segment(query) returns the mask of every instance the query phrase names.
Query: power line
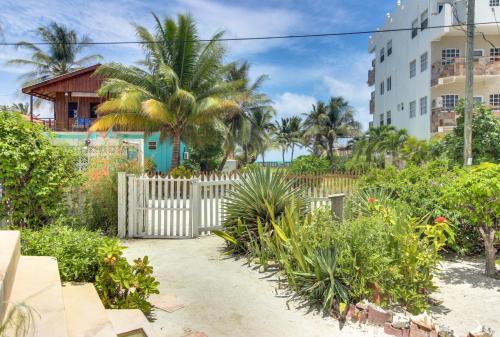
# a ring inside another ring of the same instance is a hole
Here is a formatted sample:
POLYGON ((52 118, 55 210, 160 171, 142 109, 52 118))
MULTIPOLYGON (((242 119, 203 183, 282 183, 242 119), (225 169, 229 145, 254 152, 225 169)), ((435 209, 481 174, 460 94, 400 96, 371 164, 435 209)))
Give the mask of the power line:
MULTIPOLYGON (((417 28, 410 27, 412 28, 399 28, 376 30, 357 31, 345 32, 321 33, 302 34, 290 35, 259 36, 253 37, 242 37, 210 39, 190 40, 178 41, 187 43, 194 42, 227 41, 241 41, 264 40, 290 39, 303 38, 329 37, 342 36, 361 35, 382 33, 408 31, 411 31, 417 28)), ((163 43, 165 40, 158 40, 156 41, 115 41, 81 42, 27 42, 36 45, 56 45, 60 44, 89 45, 112 45, 135 44, 152 44, 163 43)), ((468 25, 466 24, 453 24, 451 25, 445 25, 429 26, 424 29, 458 28, 468 25)), ((19 44, 18 42, 0 42, 0 46, 15 46, 19 44)), ((498 21, 475 23, 475 26, 481 25, 498 24, 498 21)))

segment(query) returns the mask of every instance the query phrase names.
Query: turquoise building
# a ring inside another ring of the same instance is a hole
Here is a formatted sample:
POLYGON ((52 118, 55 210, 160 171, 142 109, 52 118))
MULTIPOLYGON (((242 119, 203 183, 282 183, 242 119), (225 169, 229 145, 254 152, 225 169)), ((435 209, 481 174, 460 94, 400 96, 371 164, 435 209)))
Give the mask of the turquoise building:
MULTIPOLYGON (((143 132, 115 132, 111 131, 106 133, 100 132, 53 132, 55 143, 64 143, 75 146, 92 145, 98 145, 106 143, 118 144, 122 143, 135 144, 142 153, 143 159, 150 159, 155 165, 156 172, 168 173, 172 167, 172 156, 173 148, 171 139, 167 139, 162 142, 160 140, 160 133, 158 132, 145 136, 143 132)), ((181 142, 180 151, 180 157, 181 164, 187 157, 187 146, 181 142)))

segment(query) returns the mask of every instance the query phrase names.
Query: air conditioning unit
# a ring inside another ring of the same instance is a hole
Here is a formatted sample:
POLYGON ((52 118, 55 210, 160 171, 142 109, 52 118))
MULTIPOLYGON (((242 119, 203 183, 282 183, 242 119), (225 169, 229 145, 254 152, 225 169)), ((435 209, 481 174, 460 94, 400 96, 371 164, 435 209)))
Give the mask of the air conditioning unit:
POLYGON ((443 98, 441 97, 437 97, 437 98, 433 100, 433 108, 443 108, 443 98))

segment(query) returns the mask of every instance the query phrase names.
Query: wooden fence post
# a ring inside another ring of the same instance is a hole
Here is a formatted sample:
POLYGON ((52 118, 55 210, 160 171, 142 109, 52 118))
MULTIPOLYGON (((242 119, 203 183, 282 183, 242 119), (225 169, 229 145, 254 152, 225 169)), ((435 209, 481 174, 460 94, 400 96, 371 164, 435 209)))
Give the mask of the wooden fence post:
POLYGON ((126 235, 126 227, 127 205, 127 178, 125 172, 118 172, 118 228, 117 233, 119 238, 124 238, 126 235))
POLYGON ((338 194, 330 195, 329 197, 331 204, 332 213, 332 217, 337 220, 343 221, 344 202, 345 194, 342 193, 338 194))
POLYGON ((195 238, 199 236, 199 232, 201 219, 201 186, 199 178, 191 180, 190 210, 190 214, 192 233, 192 237, 195 238))
POLYGON ((136 193, 137 193, 136 188, 136 177, 133 175, 128 175, 128 224, 127 237, 131 238, 136 234, 134 229, 136 220, 135 216, 136 208, 136 202, 137 198, 136 193))

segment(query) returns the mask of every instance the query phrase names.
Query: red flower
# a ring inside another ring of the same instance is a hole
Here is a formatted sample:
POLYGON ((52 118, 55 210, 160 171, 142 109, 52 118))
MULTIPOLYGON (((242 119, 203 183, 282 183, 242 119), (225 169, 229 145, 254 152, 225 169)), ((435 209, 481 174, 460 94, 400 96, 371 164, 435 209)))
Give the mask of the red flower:
POLYGON ((441 216, 439 216, 435 218, 434 222, 437 223, 445 223, 449 221, 445 218, 446 217, 441 216))
POLYGON ((371 197, 366 200, 370 203, 373 203, 377 201, 378 200, 372 197, 371 197))

